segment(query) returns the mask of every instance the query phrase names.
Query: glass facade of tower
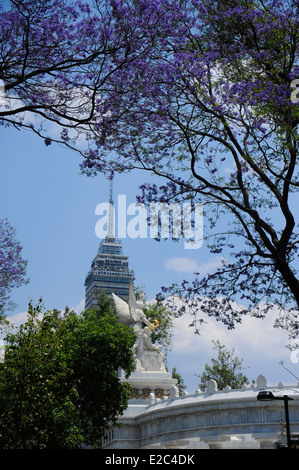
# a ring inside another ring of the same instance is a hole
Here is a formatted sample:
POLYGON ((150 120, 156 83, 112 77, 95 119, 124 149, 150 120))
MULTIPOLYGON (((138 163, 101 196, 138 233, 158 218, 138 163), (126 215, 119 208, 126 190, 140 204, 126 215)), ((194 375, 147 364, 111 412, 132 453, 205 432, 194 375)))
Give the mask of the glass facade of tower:
POLYGON ((85 308, 87 309, 91 308, 97 304, 97 295, 104 290, 107 295, 114 293, 125 301, 128 301, 129 295, 129 288, 130 284, 134 279, 134 271, 129 268, 128 257, 123 254, 122 246, 121 242, 113 237, 109 237, 107 236, 100 244, 97 255, 93 260, 91 264, 91 269, 87 275, 85 281, 85 308))

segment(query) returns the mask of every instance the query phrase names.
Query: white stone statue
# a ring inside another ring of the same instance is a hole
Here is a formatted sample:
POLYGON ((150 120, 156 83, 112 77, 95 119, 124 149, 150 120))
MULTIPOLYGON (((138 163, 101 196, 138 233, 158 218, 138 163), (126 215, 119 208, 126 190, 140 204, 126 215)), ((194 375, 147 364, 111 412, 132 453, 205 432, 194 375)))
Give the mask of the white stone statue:
POLYGON ((114 300, 116 311, 117 316, 119 321, 124 324, 129 326, 134 325, 140 325, 140 329, 143 322, 150 327, 152 327, 151 323, 147 319, 141 308, 143 307, 143 302, 137 302, 135 296, 133 289, 133 285, 131 281, 129 292, 129 303, 127 303, 122 299, 113 293, 112 294, 114 300))
POLYGON ((152 371, 166 371, 163 360, 165 355, 161 351, 161 345, 158 346, 152 343, 150 336, 153 329, 146 327, 141 330, 137 331, 134 329, 137 335, 137 339, 135 344, 133 350, 135 357, 137 370, 152 371))
POLYGON ((135 296, 132 283, 131 281, 129 293, 129 303, 126 302, 113 293, 112 294, 115 305, 118 320, 125 325, 132 326, 137 336, 136 342, 133 347, 133 351, 136 363, 136 369, 142 371, 166 371, 163 360, 164 356, 161 351, 161 347, 154 344, 152 344, 150 336, 154 327, 149 321, 142 310, 143 302, 137 302, 135 296), (143 323, 148 326, 143 328, 143 323))

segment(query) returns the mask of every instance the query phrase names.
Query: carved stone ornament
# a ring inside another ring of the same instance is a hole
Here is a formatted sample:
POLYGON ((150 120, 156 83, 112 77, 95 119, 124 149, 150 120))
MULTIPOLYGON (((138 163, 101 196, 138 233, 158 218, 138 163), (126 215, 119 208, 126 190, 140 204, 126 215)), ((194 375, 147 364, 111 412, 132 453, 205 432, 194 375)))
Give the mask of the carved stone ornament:
POLYGON ((149 388, 138 388, 134 387, 136 388, 131 388, 131 399, 146 399, 151 395, 149 394, 154 393, 155 397, 161 399, 166 396, 167 398, 169 395, 169 391, 167 394, 167 391, 161 388, 157 388, 153 389, 149 388))

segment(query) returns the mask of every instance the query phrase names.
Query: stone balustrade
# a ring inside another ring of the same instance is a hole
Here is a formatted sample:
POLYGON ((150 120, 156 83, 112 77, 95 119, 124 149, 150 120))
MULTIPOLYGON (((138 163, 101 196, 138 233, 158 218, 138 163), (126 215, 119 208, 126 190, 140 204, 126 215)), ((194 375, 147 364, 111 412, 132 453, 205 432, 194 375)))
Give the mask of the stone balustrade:
POLYGON ((299 384, 292 386, 285 386, 281 383, 274 387, 268 386, 266 378, 260 374, 254 387, 245 387, 237 390, 228 388, 218 391, 216 381, 209 381, 205 393, 197 389, 194 394, 183 393, 180 397, 178 388, 172 384, 169 395, 157 398, 153 391, 148 395, 147 403, 139 404, 135 401, 129 404, 128 409, 119 421, 123 424, 121 428, 111 428, 106 439, 103 443, 103 447, 108 449, 115 448, 171 449, 176 448, 181 449, 244 448, 274 448, 276 442, 281 440, 282 426, 285 416, 283 401, 278 400, 270 401, 257 401, 257 395, 260 390, 270 390, 276 396, 289 395, 292 399, 289 403, 290 424, 291 434, 299 432, 299 384))

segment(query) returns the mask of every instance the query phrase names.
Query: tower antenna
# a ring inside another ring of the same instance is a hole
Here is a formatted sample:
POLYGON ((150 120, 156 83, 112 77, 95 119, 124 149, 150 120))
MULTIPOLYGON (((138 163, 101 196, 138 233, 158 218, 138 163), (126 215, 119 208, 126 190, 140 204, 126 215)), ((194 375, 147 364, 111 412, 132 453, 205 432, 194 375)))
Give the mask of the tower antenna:
POLYGON ((115 237, 114 217, 114 211, 113 192, 113 180, 112 176, 110 180, 109 199, 109 204, 108 223, 108 231, 107 238, 110 239, 114 239, 115 237))

